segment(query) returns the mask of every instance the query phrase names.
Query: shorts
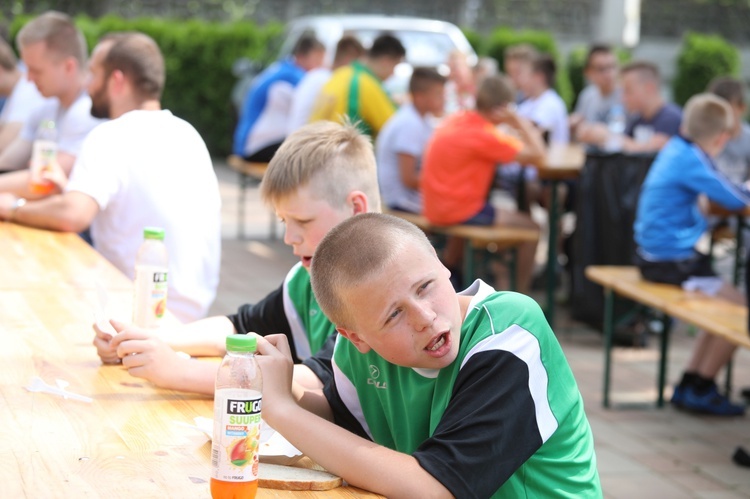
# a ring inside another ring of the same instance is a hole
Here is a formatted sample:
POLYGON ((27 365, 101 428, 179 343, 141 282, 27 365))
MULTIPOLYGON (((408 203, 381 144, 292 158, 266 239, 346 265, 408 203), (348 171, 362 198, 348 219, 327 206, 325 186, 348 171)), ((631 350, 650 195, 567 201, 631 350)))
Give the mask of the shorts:
POLYGON ((463 222, 463 224, 470 225, 493 225, 495 220, 495 209, 488 201, 484 206, 479 212, 467 220, 463 222))
POLYGON ((640 254, 636 253, 636 264, 639 268, 643 278, 649 281, 677 285, 681 285, 692 278, 697 277, 717 277, 712 267, 710 256, 695 251, 693 256, 687 259, 681 260, 657 261, 650 261, 643 258, 640 254))

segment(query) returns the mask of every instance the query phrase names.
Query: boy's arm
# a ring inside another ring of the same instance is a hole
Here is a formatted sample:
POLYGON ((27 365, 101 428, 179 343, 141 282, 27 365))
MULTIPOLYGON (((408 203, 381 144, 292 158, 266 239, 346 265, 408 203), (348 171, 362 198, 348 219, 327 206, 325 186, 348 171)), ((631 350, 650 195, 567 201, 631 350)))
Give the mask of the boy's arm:
POLYGON ((514 160, 521 164, 537 166, 543 166, 546 161, 546 148, 540 131, 529 121, 519 116, 516 112, 503 108, 499 108, 495 111, 502 121, 515 129, 518 133, 524 147, 518 152, 514 160))
POLYGON ((735 185, 724 175, 717 170, 707 165, 702 163, 696 174, 683 176, 683 180, 688 184, 689 188, 697 192, 705 194, 709 200, 718 204, 729 210, 739 210, 750 203, 750 191, 746 185, 735 185))
POLYGON ((451 493, 437 480, 423 469, 414 457, 388 449, 358 436, 304 409, 297 404, 291 392, 292 380, 292 364, 287 341, 281 334, 258 339, 258 361, 264 374, 263 396, 264 400, 264 419, 282 434, 294 445, 323 467, 345 479, 350 484, 391 497, 452 497, 451 493))
POLYGON ((406 187, 413 190, 419 190, 419 180, 418 161, 416 157, 412 155, 404 153, 398 153, 397 156, 398 159, 399 173, 402 184, 406 187))

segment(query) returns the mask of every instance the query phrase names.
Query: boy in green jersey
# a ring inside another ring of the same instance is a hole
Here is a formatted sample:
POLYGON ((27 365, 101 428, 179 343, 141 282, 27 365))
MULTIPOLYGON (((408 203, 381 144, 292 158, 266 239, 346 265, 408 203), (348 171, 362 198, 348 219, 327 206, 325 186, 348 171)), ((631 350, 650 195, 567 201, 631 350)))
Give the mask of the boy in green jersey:
POLYGON ((258 338, 259 360, 264 377, 264 419, 313 460, 351 484, 391 497, 547 497, 598 498, 602 496, 591 432, 578 388, 561 348, 537 304, 525 295, 495 291, 480 280, 458 295, 452 289, 447 271, 420 230, 411 224, 387 215, 364 214, 341 223, 322 240, 312 261, 312 285, 320 306, 339 331, 333 358, 333 376, 314 405, 299 406, 291 388, 291 364, 287 342, 281 335, 258 338))
POLYGON ((320 310, 310 284, 309 269, 315 249, 326 233, 338 223, 356 214, 381 210, 374 154, 370 141, 352 126, 320 121, 304 127, 287 137, 269 165, 261 185, 261 197, 273 207, 286 227, 284 242, 292 247, 300 262, 292 268, 279 288, 254 305, 244 305, 233 315, 212 317, 179 326, 165 326, 157 330, 146 330, 130 325, 113 323, 119 334, 113 336, 97 328, 94 343, 103 362, 123 364, 133 376, 144 378, 163 388, 213 394, 217 365, 177 355, 177 350, 193 356, 224 356, 225 337, 230 334, 254 332, 261 335, 282 332, 288 337, 294 362, 305 362, 306 366, 298 366, 295 378, 303 386, 322 389, 322 380, 330 375, 330 358, 335 327, 320 310), (329 353, 310 359, 323 348, 329 353))

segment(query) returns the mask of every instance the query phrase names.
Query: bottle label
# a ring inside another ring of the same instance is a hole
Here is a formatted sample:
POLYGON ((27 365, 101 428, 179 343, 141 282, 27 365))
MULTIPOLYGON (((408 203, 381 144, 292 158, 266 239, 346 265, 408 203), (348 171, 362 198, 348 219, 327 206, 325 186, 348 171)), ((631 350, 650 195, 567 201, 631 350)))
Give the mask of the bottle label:
POLYGON ((229 482, 250 482, 258 479, 258 475, 261 414, 261 393, 255 390, 229 388, 216 390, 214 401, 214 427, 212 447, 212 477, 217 480, 229 482))
POLYGON ((135 280, 135 294, 133 314, 133 320, 135 324, 141 327, 155 327, 166 312, 168 280, 167 277, 167 269, 162 267, 144 266, 137 266, 135 280))

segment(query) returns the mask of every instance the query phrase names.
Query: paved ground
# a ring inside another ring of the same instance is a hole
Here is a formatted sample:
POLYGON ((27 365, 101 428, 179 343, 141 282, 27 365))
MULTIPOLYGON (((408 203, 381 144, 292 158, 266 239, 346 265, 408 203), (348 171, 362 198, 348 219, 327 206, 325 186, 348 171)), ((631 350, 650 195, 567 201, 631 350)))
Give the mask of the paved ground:
MULTIPOLYGON (((668 407, 658 411, 652 404, 656 397, 657 338, 652 338, 647 348, 639 349, 616 349, 614 357, 612 400, 618 407, 605 411, 601 406, 601 394, 603 359, 601 334, 587 326, 570 320, 566 308, 561 305, 556 332, 578 381, 595 438, 599 469, 606 498, 750 498, 750 468, 741 468, 732 463, 731 455, 739 444, 750 450, 750 423, 747 417, 727 419, 686 414, 668 407)), ((210 313, 223 314, 231 312, 243 303, 256 301, 278 286, 295 260, 281 240, 269 241, 269 211, 260 203, 256 187, 248 190, 246 230, 247 239, 240 241, 236 236, 238 189, 236 176, 222 164, 217 164, 223 201, 223 249, 220 290, 210 313)), ((674 383, 690 355, 692 337, 688 328, 679 325, 674 333, 669 360, 669 380, 674 383)), ((733 380, 737 386, 750 386, 750 352, 742 351, 737 355, 733 380)))

